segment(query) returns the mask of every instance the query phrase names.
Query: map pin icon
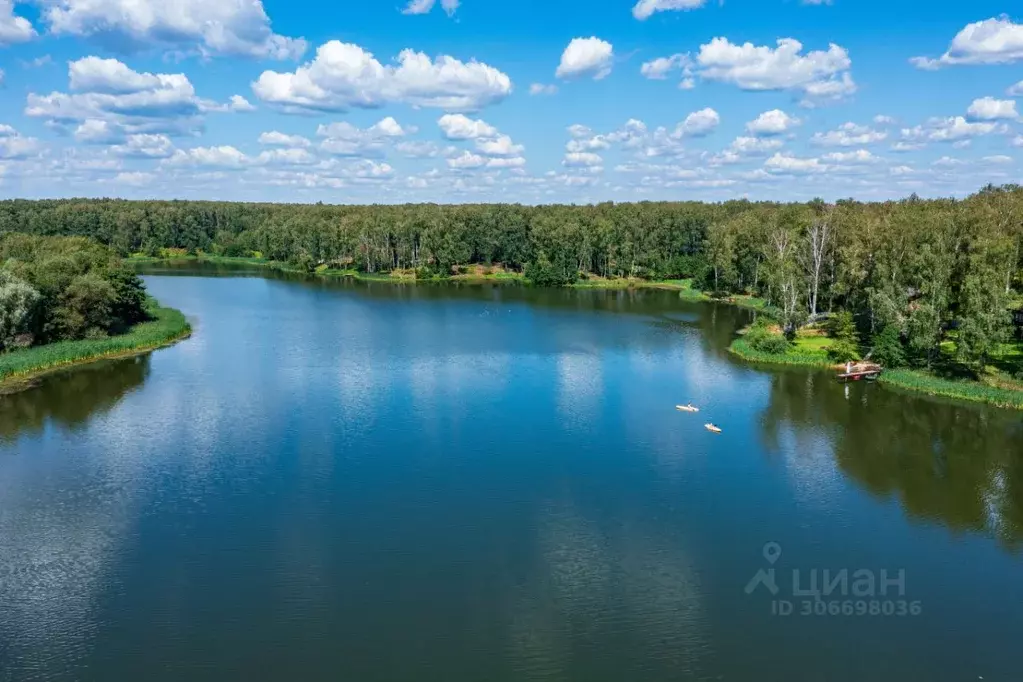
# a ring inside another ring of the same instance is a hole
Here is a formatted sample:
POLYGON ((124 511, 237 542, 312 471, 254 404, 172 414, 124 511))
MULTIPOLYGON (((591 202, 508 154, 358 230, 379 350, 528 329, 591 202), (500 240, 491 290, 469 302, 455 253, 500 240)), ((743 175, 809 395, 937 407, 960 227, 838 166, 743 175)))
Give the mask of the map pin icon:
POLYGON ((763 548, 763 556, 772 565, 779 559, 782 551, 780 545, 776 542, 767 542, 763 548))

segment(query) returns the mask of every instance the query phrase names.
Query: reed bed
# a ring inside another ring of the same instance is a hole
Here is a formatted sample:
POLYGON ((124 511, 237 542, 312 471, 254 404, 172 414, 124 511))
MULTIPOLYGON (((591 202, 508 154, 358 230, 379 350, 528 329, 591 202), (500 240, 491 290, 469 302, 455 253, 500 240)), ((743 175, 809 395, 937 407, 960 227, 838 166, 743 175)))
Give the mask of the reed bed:
POLYGON ((138 324, 125 334, 99 339, 59 342, 11 352, 0 354, 0 386, 73 365, 109 358, 140 353, 162 347, 189 335, 192 330, 184 315, 179 310, 161 307, 152 300, 146 308, 152 319, 138 324))
POLYGON ((953 399, 985 403, 1001 407, 1016 409, 1023 409, 1023 391, 1018 391, 990 386, 976 381, 965 379, 958 380, 941 378, 921 371, 900 369, 885 371, 880 378, 880 382, 898 388, 926 393, 932 395, 953 399))

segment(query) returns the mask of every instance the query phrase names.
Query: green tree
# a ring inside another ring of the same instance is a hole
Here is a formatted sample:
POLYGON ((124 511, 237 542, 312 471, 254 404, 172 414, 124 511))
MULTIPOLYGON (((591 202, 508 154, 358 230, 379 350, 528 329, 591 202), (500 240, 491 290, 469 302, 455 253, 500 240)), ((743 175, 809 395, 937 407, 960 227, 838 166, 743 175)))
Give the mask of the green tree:
POLYGON ((26 282, 0 269, 0 349, 6 350, 19 345, 31 345, 32 327, 41 296, 33 287, 26 282))
POLYGON ((893 325, 888 325, 874 336, 870 359, 886 368, 898 368, 906 365, 906 354, 899 329, 893 325))
POLYGON ((721 291, 722 281, 731 282, 735 271, 735 245, 736 241, 733 226, 729 223, 715 222, 707 229, 707 237, 704 242, 705 253, 713 274, 713 285, 715 293, 721 291))
POLYGON ((113 289, 114 297, 110 313, 114 321, 112 326, 120 330, 145 320, 147 316, 145 310, 146 294, 144 284, 140 277, 135 273, 122 267, 118 267, 107 273, 106 278, 113 289))
POLYGON ((77 339, 94 336, 107 335, 115 321, 113 310, 117 303, 116 293, 113 286, 106 280, 93 272, 75 277, 61 295, 59 304, 54 311, 54 318, 64 338, 77 339))

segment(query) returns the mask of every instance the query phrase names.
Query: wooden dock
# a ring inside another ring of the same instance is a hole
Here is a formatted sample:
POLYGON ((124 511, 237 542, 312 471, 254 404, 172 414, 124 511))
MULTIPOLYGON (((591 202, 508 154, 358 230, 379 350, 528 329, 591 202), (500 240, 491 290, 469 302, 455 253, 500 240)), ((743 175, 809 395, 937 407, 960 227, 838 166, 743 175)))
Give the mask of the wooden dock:
POLYGON ((838 374, 837 379, 844 383, 863 380, 872 381, 877 379, 881 374, 883 370, 881 366, 871 363, 857 363, 859 364, 853 365, 844 372, 838 374))

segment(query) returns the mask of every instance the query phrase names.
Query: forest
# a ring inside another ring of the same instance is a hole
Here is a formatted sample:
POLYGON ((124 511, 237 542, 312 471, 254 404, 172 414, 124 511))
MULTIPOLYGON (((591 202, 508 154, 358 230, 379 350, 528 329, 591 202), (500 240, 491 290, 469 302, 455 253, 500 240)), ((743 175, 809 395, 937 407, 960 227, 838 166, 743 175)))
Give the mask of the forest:
POLYGON ((111 248, 84 237, 52 237, 11 233, 0 236, 0 350, 7 351, 68 340, 98 339, 123 333, 137 323, 147 319, 145 288, 139 276, 124 266, 118 254, 111 248))
MULTIPOLYGON (((865 349, 878 344, 888 363, 930 367, 950 353, 961 366, 982 369, 1020 321, 1023 236, 1023 187, 987 187, 965 199, 921 199, 868 203, 854 201, 791 203, 732 201, 716 204, 689 202, 533 206, 511 205, 382 205, 366 206, 259 204, 215 202, 98 200, 0 201, 0 232, 91 237, 120 255, 143 254, 158 256, 168 248, 227 257, 257 257, 311 271, 326 268, 375 273, 406 271, 422 276, 449 276, 458 265, 499 265, 541 286, 568 285, 580 279, 633 278, 644 280, 689 279, 716 296, 747 295, 763 299, 790 338, 801 326, 837 314, 847 340, 865 349)), ((77 333, 110 325, 68 322, 56 306, 39 329, 43 335, 77 333)), ((17 258, 16 249, 5 245, 2 259, 17 258)), ((51 304, 64 298, 49 287, 51 304)), ((24 281, 35 282, 21 265, 24 281)))

